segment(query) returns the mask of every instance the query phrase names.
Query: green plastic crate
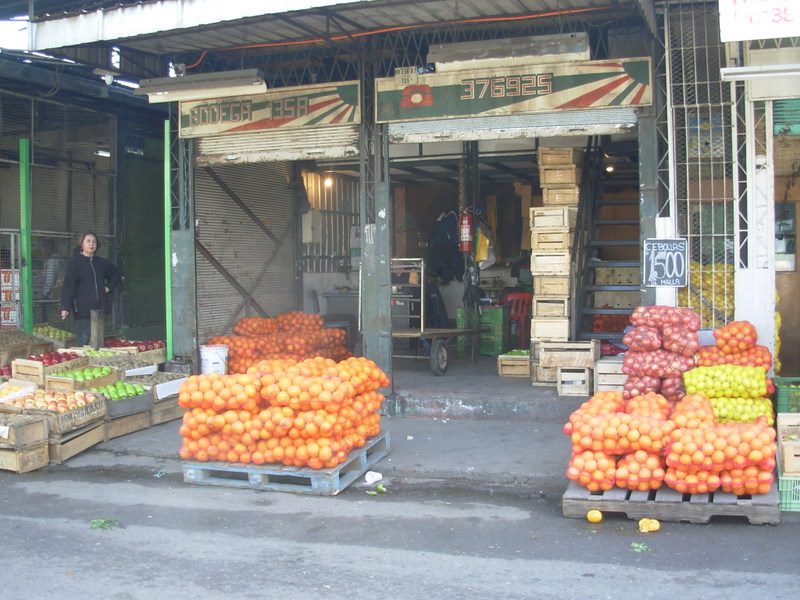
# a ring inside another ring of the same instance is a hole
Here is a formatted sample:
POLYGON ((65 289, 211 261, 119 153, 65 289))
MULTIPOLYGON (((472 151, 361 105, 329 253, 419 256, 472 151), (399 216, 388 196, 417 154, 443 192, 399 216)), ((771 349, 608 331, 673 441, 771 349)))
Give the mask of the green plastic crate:
POLYGON ((800 477, 788 477, 781 474, 778 475, 779 493, 779 507, 781 511, 794 512, 800 512, 800 477))
POLYGON ((479 345, 479 353, 482 355, 497 356, 504 353, 508 350, 508 343, 507 339, 495 340, 488 340, 481 338, 479 345))
MULTIPOLYGON (((485 307, 480 307, 479 321, 480 337, 478 349, 479 354, 484 355, 497 356, 509 349, 510 330, 509 313, 509 307, 485 307)), ((461 328, 466 328, 466 310, 462 307, 456 307, 456 327, 461 328)), ((467 343, 465 336, 459 336, 456 341, 457 356, 462 357, 466 355, 467 343)))
POLYGON ((501 326, 508 323, 509 317, 509 307, 499 307, 485 306, 480 308, 480 320, 481 324, 489 324, 501 326))
POLYGON ((773 379, 776 389, 776 400, 777 412, 787 412, 796 413, 800 412, 800 377, 776 377, 773 379), (798 387, 790 387, 794 385, 798 387))

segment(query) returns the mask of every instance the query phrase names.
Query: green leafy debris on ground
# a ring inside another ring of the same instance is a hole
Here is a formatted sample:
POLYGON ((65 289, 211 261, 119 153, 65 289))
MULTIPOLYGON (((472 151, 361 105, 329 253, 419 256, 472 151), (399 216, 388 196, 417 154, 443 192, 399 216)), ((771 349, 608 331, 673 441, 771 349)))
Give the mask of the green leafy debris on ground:
POLYGON ((117 519, 95 519, 91 521, 90 525, 92 529, 101 529, 110 530, 120 525, 117 519))
POLYGON ((634 552, 647 552, 651 551, 651 548, 644 544, 637 542, 632 542, 631 545, 631 550, 634 552))

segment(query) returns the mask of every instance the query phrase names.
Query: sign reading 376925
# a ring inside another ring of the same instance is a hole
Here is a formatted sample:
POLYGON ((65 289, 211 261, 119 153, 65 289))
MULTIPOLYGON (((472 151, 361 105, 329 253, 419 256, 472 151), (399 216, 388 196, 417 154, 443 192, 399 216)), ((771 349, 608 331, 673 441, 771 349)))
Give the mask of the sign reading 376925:
POLYGON ((688 283, 688 240, 683 238, 665 239, 650 238, 644 241, 643 256, 644 260, 643 279, 644 285, 648 287, 685 287, 688 283))

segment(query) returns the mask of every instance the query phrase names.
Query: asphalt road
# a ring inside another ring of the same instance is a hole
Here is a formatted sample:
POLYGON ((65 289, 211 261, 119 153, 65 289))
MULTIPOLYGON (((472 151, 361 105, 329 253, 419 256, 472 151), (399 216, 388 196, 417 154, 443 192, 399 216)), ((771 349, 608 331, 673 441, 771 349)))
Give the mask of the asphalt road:
POLYGON ((63 464, 22 475, 0 471, 0 527, 3 543, 0 564, 3 600, 74 599, 144 600, 257 599, 529 599, 673 598, 692 599, 798 598, 796 548, 800 533, 800 513, 783 513, 781 525, 754 526, 741 519, 716 519, 705 525, 664 523, 658 533, 641 534, 633 520, 609 516, 598 524, 562 517, 559 500, 567 482, 555 477, 509 485, 423 475, 383 478, 387 492, 372 497, 362 479, 334 497, 185 484, 180 461, 104 444, 63 464))

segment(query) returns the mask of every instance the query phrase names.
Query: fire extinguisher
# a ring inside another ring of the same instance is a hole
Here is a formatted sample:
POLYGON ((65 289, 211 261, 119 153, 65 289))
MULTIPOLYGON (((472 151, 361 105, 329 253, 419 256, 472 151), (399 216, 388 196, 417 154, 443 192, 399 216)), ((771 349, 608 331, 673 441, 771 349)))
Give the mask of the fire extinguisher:
POLYGON ((471 212, 465 210, 461 212, 459 220, 459 251, 463 253, 473 252, 473 217, 471 212))

